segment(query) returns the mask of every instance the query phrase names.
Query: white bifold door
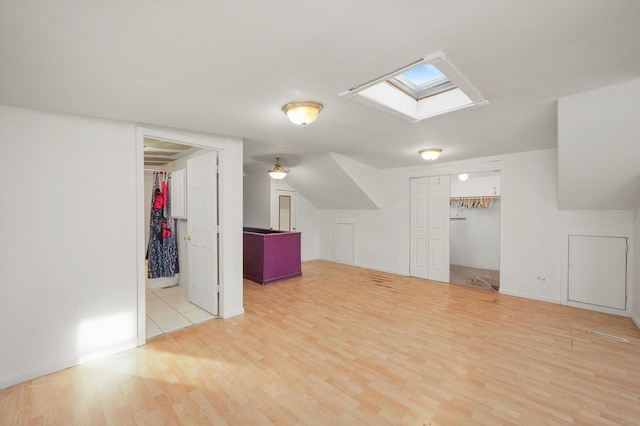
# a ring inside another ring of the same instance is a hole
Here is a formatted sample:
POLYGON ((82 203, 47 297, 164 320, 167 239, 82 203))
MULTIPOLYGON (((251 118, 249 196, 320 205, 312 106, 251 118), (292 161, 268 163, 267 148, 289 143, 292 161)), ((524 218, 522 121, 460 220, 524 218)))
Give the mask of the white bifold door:
POLYGON ((449 176, 437 176, 411 179, 411 203, 410 236, 411 243, 410 254, 411 258, 410 271, 411 276, 419 277, 444 282, 449 282, 450 263, 449 248, 449 176))
POLYGON ((187 160, 187 203, 188 219, 187 223, 188 233, 188 297, 191 302, 214 315, 218 315, 218 244, 217 221, 217 152, 212 151, 206 154, 187 160))

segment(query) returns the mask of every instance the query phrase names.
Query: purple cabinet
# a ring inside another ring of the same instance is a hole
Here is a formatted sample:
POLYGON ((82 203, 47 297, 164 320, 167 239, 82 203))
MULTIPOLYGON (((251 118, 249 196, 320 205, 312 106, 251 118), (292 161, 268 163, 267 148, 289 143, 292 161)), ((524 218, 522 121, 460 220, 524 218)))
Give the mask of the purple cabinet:
POLYGON ((243 274, 244 278, 263 284, 295 276, 301 275, 301 232, 289 232, 255 228, 244 228, 243 237, 243 274))

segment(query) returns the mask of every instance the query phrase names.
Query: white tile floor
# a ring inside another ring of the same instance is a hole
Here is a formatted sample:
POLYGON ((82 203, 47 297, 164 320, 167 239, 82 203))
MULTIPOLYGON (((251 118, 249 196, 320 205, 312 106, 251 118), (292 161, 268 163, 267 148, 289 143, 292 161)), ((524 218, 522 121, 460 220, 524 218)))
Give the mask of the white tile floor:
POLYGON ((146 289, 146 338, 149 339, 170 332, 215 318, 214 316, 188 301, 187 289, 176 285, 175 287, 146 289))

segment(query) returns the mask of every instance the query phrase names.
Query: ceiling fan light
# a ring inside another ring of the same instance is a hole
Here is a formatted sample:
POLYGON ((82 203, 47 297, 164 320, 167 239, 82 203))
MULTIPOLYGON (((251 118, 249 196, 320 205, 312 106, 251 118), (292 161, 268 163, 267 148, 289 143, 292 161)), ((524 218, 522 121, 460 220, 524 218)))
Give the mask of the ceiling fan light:
POLYGON ((424 149, 419 151, 419 154, 426 160, 434 160, 438 158, 442 152, 442 149, 434 148, 430 148, 428 149, 424 149))
POLYGON ((300 125, 303 127, 315 121, 323 107, 321 103, 310 101, 297 101, 286 104, 282 108, 283 112, 287 115, 290 121, 295 124, 300 125))

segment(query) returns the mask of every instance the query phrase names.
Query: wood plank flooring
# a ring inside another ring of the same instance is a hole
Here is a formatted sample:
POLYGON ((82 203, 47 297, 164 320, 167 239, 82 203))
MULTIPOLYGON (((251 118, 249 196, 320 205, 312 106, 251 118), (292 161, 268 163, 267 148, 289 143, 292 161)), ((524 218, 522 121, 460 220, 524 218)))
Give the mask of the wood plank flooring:
POLYGON ((469 287, 487 291, 499 291, 500 283, 500 271, 475 268, 459 265, 452 265, 450 267, 450 278, 449 282, 452 284, 463 285, 469 287))
POLYGON ((0 425, 115 425, 272 425, 361 425, 394 424, 425 425, 566 425, 640 425, 640 332, 629 318, 625 318, 419 279, 398 276, 321 261, 303 263, 303 276, 262 286, 245 280, 245 315, 226 320, 216 320, 149 341, 148 345, 46 376, 0 391, 0 425), (587 329, 627 338, 628 344, 587 334, 587 329))

